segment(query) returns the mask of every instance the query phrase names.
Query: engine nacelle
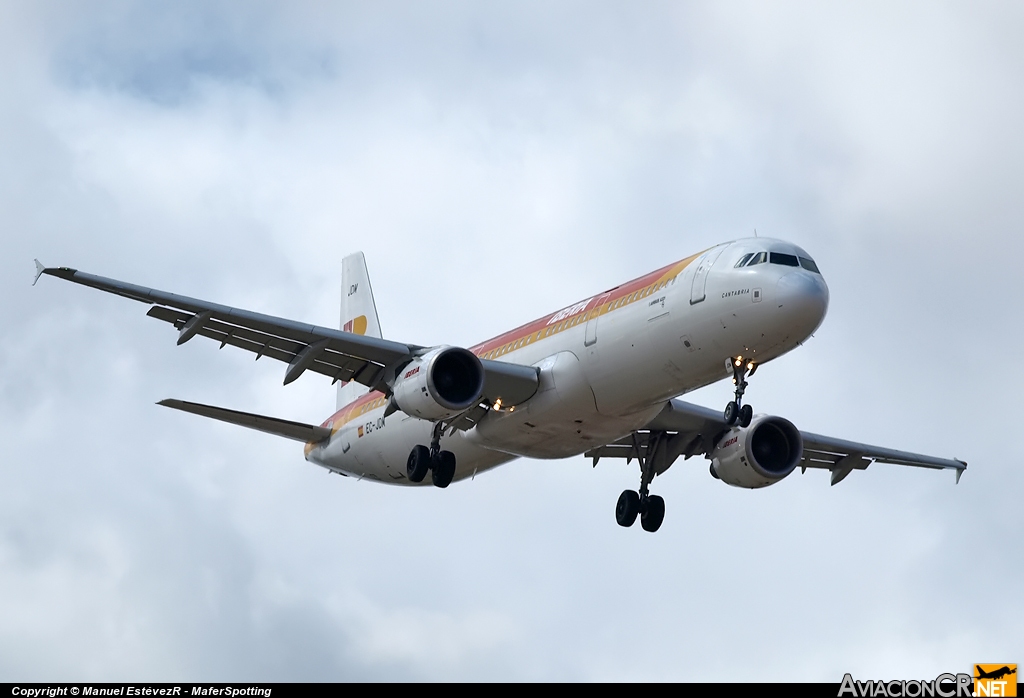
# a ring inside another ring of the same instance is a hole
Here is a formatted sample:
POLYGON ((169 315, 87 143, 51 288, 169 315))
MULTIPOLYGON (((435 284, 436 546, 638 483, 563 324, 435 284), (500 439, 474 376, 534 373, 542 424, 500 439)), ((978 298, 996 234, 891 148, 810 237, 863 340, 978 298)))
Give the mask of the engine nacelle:
POLYGON ((712 475, 731 485, 746 488, 760 488, 776 483, 791 473, 802 459, 803 445, 801 434, 792 423, 781 417, 765 415, 756 415, 748 427, 732 427, 721 439, 710 455, 712 475))
POLYGON ((434 421, 448 418, 465 410, 479 402, 484 388, 484 371, 479 358, 466 349, 455 347, 439 347, 417 357, 404 368, 393 385, 393 397, 399 408, 405 413, 422 419, 434 421))

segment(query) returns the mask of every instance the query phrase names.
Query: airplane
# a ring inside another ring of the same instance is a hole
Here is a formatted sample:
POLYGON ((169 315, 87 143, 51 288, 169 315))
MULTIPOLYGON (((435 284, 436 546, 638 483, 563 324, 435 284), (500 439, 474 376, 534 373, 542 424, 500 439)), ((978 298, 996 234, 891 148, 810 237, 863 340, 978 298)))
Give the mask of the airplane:
POLYGON ((1009 666, 1004 666, 998 669, 988 672, 983 671, 980 665, 976 665, 977 675, 973 678, 984 679, 990 679, 997 680, 1009 675, 1016 673, 1016 668, 1011 669, 1009 666))
POLYGON ((711 476, 731 486, 754 489, 776 484, 799 467, 828 469, 832 485, 875 462, 955 471, 958 483, 967 462, 900 451, 804 432, 779 415, 756 414, 743 397, 757 368, 803 344, 824 321, 830 293, 816 262, 801 248, 783 240, 755 237, 726 242, 599 293, 472 347, 415 345, 383 338, 363 253, 343 258, 340 330, 252 312, 84 273, 67 267, 46 268, 36 260, 36 276, 49 275, 149 304, 148 315, 175 326, 179 345, 201 336, 286 363, 285 386, 311 370, 339 383, 336 412, 318 426, 170 398, 157 404, 303 442, 306 460, 342 475, 402 485, 431 484, 439 489, 520 457, 555 459, 571 457, 636 459, 640 470, 639 489, 623 491, 616 503, 616 523, 629 528, 639 516, 643 530, 657 532, 665 516, 665 500, 649 491, 654 478, 668 470, 679 457, 706 456, 711 476), (734 397, 721 412, 683 401, 680 395, 729 377, 735 385, 734 397))

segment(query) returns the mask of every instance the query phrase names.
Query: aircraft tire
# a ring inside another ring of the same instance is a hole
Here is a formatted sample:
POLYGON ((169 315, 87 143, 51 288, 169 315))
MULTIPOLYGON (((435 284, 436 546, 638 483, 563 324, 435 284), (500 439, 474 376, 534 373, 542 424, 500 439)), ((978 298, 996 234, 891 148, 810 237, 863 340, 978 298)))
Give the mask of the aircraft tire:
POLYGON ((735 401, 731 401, 727 405, 724 411, 724 420, 727 426, 732 426, 738 421, 740 409, 735 401))
POLYGON ((431 475, 434 486, 441 488, 445 488, 452 482, 456 468, 456 457, 451 451, 440 451, 438 455, 437 459, 433 466, 431 475))
POLYGON ((639 495, 636 491, 628 490, 624 490, 618 499, 616 507, 616 520, 619 525, 624 527, 628 527, 632 526, 636 519, 640 509, 640 500, 639 495))
POLYGON ((411 482, 417 483, 422 482, 431 466, 431 461, 429 449, 422 445, 417 445, 411 450, 407 463, 407 476, 411 482))
POLYGON ((646 506, 641 516, 641 525, 643 529, 649 532, 656 532, 660 527, 663 521, 665 513, 665 503, 662 497, 656 495, 652 495, 647 498, 646 506))
POLYGON ((739 425, 743 427, 748 427, 752 419, 753 415, 752 407, 749 404, 742 407, 739 412, 739 425))

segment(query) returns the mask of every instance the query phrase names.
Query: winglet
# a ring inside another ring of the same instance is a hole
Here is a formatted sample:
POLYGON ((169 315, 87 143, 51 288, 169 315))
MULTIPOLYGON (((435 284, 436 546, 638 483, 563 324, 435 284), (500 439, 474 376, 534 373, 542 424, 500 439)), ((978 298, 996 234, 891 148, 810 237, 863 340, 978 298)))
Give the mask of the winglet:
POLYGON ((35 259, 36 272, 34 280, 32 285, 35 286, 38 280, 45 270, 45 266, 37 259, 35 259))
POLYGON ((956 468, 956 480, 955 484, 959 483, 960 479, 967 467, 966 463, 962 461, 958 461, 963 464, 963 468, 956 468))

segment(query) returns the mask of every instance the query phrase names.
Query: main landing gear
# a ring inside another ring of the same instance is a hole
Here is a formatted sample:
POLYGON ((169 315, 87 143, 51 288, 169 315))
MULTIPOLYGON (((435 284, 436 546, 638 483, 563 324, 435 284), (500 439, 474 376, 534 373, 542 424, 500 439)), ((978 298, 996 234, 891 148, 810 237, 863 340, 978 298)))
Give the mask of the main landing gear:
POLYGON ((649 485, 655 476, 655 472, 650 454, 643 456, 639 455, 641 449, 637 448, 638 457, 641 469, 641 481, 639 492, 630 490, 624 490, 618 499, 616 507, 616 520, 619 525, 625 527, 631 527, 639 514, 641 521, 641 527, 648 532, 656 532, 660 527, 663 521, 665 513, 665 503, 663 497, 649 494, 649 485))
POLYGON ((737 356, 726 361, 733 371, 735 390, 735 400, 727 404, 724 413, 724 420, 729 427, 738 424, 743 427, 749 426, 753 415, 753 411, 751 405, 742 405, 742 400, 747 384, 746 377, 751 376, 755 373, 758 365, 752 360, 746 360, 741 356, 737 356))
POLYGON ((430 470, 432 482, 436 487, 445 488, 452 482, 456 468, 456 457, 452 452, 440 450, 440 437, 443 426, 439 421, 433 428, 430 448, 422 445, 415 446, 410 453, 407 463, 407 475, 410 481, 418 483, 424 480, 430 470))

